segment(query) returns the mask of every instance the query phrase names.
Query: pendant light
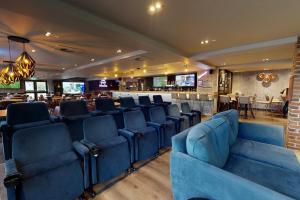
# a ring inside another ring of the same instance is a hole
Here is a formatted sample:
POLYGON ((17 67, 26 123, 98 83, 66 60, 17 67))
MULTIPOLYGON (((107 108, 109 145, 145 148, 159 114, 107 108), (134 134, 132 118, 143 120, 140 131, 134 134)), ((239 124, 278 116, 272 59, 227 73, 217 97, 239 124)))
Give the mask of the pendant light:
POLYGON ((18 73, 19 73, 21 77, 25 79, 33 76, 35 72, 35 67, 36 63, 32 57, 26 52, 25 47, 25 43, 27 43, 30 41, 28 40, 22 42, 23 44, 23 51, 16 60, 16 64, 18 68, 18 73))

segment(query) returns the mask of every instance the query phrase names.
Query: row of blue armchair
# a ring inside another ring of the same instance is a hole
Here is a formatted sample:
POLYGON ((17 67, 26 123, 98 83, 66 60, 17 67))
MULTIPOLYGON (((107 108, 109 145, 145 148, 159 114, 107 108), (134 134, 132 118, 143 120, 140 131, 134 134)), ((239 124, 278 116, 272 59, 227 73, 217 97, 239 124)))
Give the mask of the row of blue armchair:
MULTIPOLYGON (((162 106, 154 106, 148 109, 150 121, 146 121, 145 116, 141 109, 121 111, 124 128, 118 129, 115 117, 100 110, 92 114, 88 112, 84 101, 67 101, 61 103, 61 111, 63 115, 59 118, 51 117, 44 103, 31 103, 11 104, 8 108, 7 122, 2 126, 5 142, 9 141, 11 145, 5 145, 4 149, 7 154, 5 165, 6 177, 4 183, 7 188, 8 199, 73 199, 81 195, 84 190, 90 188, 95 184, 102 183, 122 174, 132 167, 133 163, 145 160, 158 155, 159 149, 171 146, 171 137, 178 133, 182 128, 181 124, 183 120, 182 116, 167 116, 162 106), (83 137, 73 137, 77 130, 83 137), (48 192, 42 192, 46 187, 48 192)), ((172 110, 173 105, 168 105, 169 110, 172 110)), ((108 103, 112 100, 103 100, 108 103)))

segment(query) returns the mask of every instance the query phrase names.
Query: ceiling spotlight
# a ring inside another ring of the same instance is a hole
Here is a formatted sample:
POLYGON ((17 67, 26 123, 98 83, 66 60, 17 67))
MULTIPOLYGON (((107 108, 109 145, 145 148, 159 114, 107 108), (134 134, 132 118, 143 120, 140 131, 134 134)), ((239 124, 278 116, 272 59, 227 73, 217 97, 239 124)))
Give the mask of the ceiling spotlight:
POLYGON ((265 58, 261 60, 264 62, 270 61, 270 59, 269 58, 265 58))
POLYGON ((155 4, 155 8, 159 10, 160 10, 162 6, 160 2, 158 2, 155 4))
POLYGON ((104 80, 108 79, 106 78, 108 77, 104 77, 104 80))
POLYGON ((207 44, 209 43, 209 40, 207 40, 203 41, 207 44))
POLYGON ((34 49, 31 50, 33 53, 37 51, 34 49))
POLYGON ((215 42, 216 42, 216 39, 214 39, 210 41, 215 42))
POLYGON ((65 70, 64 66, 62 69, 63 70, 65 70))
POLYGON ((188 72, 188 68, 185 68, 185 72, 188 72))
POLYGON ((145 73, 148 71, 145 69, 142 71, 145 73))
POLYGON ((201 41, 202 46, 204 43, 204 41, 201 41))
POLYGON ((45 35, 47 37, 48 37, 53 33, 49 32, 46 32, 45 35))
POLYGON ((123 52, 121 51, 123 50, 119 49, 117 50, 117 54, 119 54, 123 52))
POLYGON ((92 57, 90 61, 93 62, 96 60, 93 58, 92 57))
POLYGON ((74 64, 75 67, 79 66, 77 65, 79 64, 74 64))
POLYGON ((115 74, 114 77, 118 77, 118 74, 115 74))
POLYGON ((154 13, 156 10, 155 6, 154 5, 150 5, 149 8, 150 13, 154 13))

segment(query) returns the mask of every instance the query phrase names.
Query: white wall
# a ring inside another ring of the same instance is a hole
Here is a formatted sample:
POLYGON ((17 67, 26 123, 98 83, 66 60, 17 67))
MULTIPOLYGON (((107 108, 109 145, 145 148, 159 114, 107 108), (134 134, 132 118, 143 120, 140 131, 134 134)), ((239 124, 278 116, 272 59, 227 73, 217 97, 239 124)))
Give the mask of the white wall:
POLYGON ((280 92, 284 89, 288 87, 291 70, 286 69, 284 70, 275 70, 261 71, 261 72, 268 73, 273 73, 277 74, 279 78, 277 82, 272 82, 270 86, 266 88, 262 86, 262 82, 256 80, 256 76, 259 72, 245 72, 233 73, 233 85, 232 91, 233 93, 240 92, 246 95, 252 95, 257 94, 257 100, 265 100, 265 95, 273 96, 277 99, 280 98, 280 92))

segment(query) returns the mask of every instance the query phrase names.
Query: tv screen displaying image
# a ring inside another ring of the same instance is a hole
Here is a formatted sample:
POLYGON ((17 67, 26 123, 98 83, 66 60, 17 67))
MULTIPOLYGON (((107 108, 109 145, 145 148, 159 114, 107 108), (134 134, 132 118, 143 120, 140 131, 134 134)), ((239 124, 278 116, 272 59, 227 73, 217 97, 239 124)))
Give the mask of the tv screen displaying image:
POLYGON ((63 82, 63 93, 70 94, 79 94, 84 92, 85 90, 85 86, 84 82, 63 82))
POLYGON ((187 74, 183 75, 176 75, 176 85, 180 86, 181 87, 194 87, 195 85, 195 74, 187 74))
POLYGON ((20 81, 18 81, 9 85, 1 84, 0 85, 0 89, 20 89, 20 81))
POLYGON ((167 77, 165 76, 161 76, 163 77, 153 77, 153 87, 165 87, 167 83, 167 77))

